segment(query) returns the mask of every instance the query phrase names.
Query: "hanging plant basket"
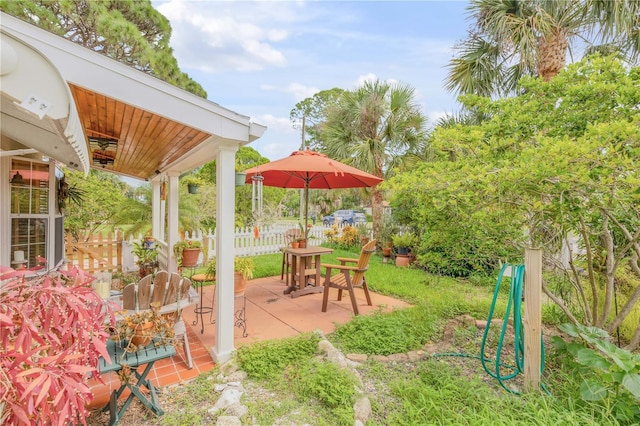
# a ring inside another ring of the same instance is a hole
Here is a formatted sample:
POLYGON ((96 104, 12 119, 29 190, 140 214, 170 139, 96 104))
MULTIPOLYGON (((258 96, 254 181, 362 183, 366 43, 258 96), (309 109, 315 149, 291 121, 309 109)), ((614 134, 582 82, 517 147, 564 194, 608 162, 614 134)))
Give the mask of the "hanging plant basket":
POLYGON ((188 184, 187 186, 189 195, 190 194, 198 194, 199 192, 199 185, 197 184, 188 184))
POLYGON ((240 172, 236 172, 235 177, 235 186, 243 186, 245 185, 246 173, 240 172))

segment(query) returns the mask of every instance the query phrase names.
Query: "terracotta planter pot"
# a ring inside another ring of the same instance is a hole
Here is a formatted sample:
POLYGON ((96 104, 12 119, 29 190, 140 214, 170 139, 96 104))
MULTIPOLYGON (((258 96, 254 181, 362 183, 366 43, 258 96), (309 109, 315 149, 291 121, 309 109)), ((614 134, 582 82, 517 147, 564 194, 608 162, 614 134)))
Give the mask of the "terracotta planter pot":
POLYGON ((299 244, 299 248, 306 248, 307 246, 307 242, 305 241, 299 241, 298 244, 299 244))
POLYGON ((299 248, 299 242, 292 242, 291 245, 292 248, 295 249, 299 248))
POLYGON ((234 294, 236 297, 241 296, 243 296, 245 292, 247 281, 240 272, 235 272, 234 275, 234 294))
POLYGON ((147 322, 140 325, 135 329, 136 333, 132 336, 131 341, 132 344, 138 346, 146 346, 150 343, 153 338, 153 336, 150 332, 154 325, 153 322, 147 322))
POLYGON ((93 395, 93 399, 89 402, 85 404, 86 410, 93 410, 100 409, 108 405, 112 391, 118 390, 121 384, 121 382, 116 372, 109 372, 101 375, 102 379, 104 383, 99 382, 96 378, 93 377, 88 379, 87 384, 93 395))
POLYGON ((391 250, 390 246, 382 249, 382 253, 384 257, 390 257, 392 248, 391 250))
POLYGON ((188 248, 183 250, 182 254, 182 258, 181 267, 191 267, 196 266, 198 262, 198 258, 201 251, 201 248, 188 248))
POLYGON ((410 263, 410 257, 407 255, 402 255, 398 254, 399 255, 396 255, 395 263, 396 261, 396 266, 403 267, 405 267, 409 265, 410 263))

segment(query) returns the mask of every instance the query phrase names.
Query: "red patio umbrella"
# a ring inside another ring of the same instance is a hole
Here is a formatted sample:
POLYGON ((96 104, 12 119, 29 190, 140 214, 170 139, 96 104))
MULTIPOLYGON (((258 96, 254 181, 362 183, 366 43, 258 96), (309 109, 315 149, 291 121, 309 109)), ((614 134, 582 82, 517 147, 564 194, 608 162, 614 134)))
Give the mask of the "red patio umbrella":
POLYGON ((264 185, 275 187, 305 189, 305 230, 307 229, 308 219, 308 189, 327 189, 372 187, 380 183, 383 179, 330 158, 324 154, 309 150, 293 152, 290 156, 245 170, 246 175, 245 182, 251 184, 253 176, 262 176, 264 185))

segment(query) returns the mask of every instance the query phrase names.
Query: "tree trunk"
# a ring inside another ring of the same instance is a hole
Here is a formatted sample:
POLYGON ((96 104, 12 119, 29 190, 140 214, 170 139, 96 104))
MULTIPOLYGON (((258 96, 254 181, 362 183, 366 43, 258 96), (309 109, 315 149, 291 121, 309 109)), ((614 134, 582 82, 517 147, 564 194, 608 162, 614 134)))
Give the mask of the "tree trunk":
POLYGON ((614 320, 608 325, 607 329, 610 333, 617 328, 632 311, 634 307, 640 300, 640 284, 634 290, 627 302, 620 311, 614 320))
POLYGON ((624 348, 630 351, 636 350, 640 344, 640 324, 639 324, 631 341, 630 344, 624 348))
POLYGON ((547 82, 556 76, 564 67, 566 63, 566 53, 568 49, 568 40, 562 29, 558 28, 547 36, 538 38, 537 72, 539 77, 543 78, 547 82))
POLYGON ((606 252, 605 265, 605 275, 606 281, 604 305, 603 305, 600 317, 596 321, 596 326, 603 329, 611 311, 614 290, 615 274, 617 267, 617 262, 613 261, 615 257, 614 242, 608 227, 609 222, 607 214, 603 215, 602 233, 601 237, 603 248, 606 252))
POLYGON ((376 240, 381 244, 380 237, 380 230, 382 222, 383 214, 383 196, 382 191, 376 187, 372 189, 372 205, 373 227, 373 235, 376 240))

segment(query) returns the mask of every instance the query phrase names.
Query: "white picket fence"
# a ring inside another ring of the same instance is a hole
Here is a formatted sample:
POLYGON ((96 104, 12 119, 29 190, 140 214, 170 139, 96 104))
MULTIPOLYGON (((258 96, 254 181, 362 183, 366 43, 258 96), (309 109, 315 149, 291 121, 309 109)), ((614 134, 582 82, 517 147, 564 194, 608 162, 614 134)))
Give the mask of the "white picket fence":
MULTIPOLYGON (((297 229, 298 225, 284 224, 275 224, 269 226, 259 227, 257 239, 253 227, 236 228, 234 242, 234 255, 239 257, 246 256, 252 256, 275 253, 279 253, 286 244, 283 236, 288 229, 297 229)), ((203 246, 207 248, 206 252, 209 260, 216 255, 215 241, 216 237, 215 229, 207 232, 197 231, 185 233, 185 240, 196 240, 201 242, 203 246)), ((138 238, 130 237, 128 241, 123 241, 123 270, 128 271, 138 269, 135 265, 135 257, 132 252, 132 245, 134 241, 143 241, 143 236, 139 234, 138 238)), ((330 228, 317 223, 309 229, 309 237, 308 244, 312 246, 320 245, 326 241, 325 231, 330 228)), ((201 265, 204 261, 204 253, 198 260, 201 265)))
MULTIPOLYGON (((256 238, 254 227, 238 228, 235 229, 234 247, 234 256, 252 256, 265 254, 278 253, 283 246, 287 244, 284 239, 285 230, 292 229, 296 227, 286 224, 276 224, 258 228, 258 238, 256 238)), ((209 230, 206 234, 201 231, 196 231, 192 233, 185 232, 185 240, 198 240, 206 247, 209 258, 216 256, 216 250, 215 243, 216 235, 215 231, 209 230)), ((329 228, 320 225, 314 225, 309 230, 309 245, 320 245, 326 238, 323 232, 329 228)))

